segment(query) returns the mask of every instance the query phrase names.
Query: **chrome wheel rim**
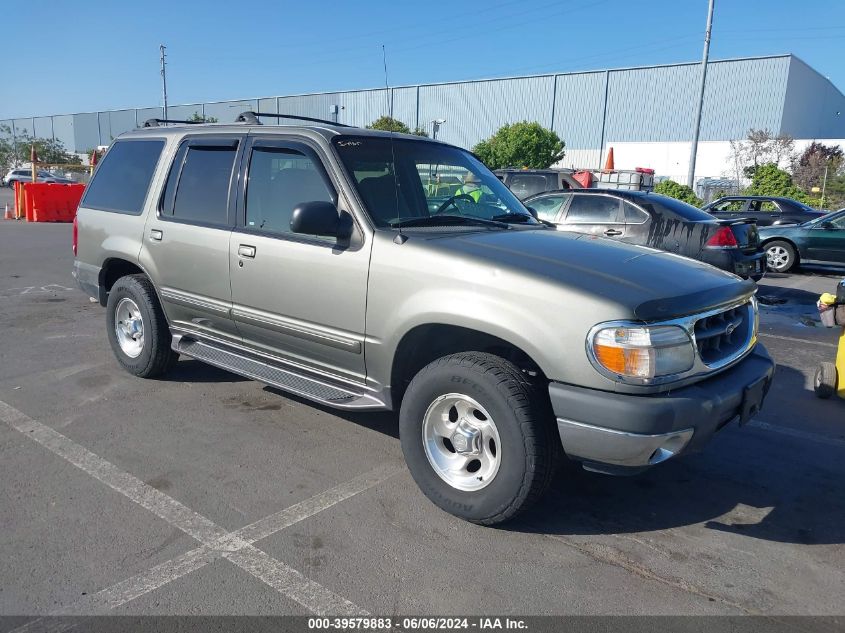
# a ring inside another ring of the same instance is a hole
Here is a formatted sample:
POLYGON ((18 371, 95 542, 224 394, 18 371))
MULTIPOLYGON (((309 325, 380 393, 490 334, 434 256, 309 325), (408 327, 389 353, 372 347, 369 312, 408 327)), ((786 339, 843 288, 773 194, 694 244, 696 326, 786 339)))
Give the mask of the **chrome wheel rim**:
POLYGON ((132 358, 136 358, 141 354, 144 344, 144 325, 140 310, 137 304, 131 298, 122 298, 115 308, 115 331, 118 343, 123 353, 132 358))
POLYGON ((787 266, 790 259, 788 251, 783 246, 774 246, 767 249, 766 254, 768 266, 776 270, 781 270, 787 266))
POLYGON ((501 445, 499 433, 493 418, 477 401, 463 394, 451 393, 439 397, 430 404, 425 414, 422 429, 422 441, 429 463, 440 478, 454 488, 463 491, 475 491, 486 488, 494 479, 501 465, 501 445))

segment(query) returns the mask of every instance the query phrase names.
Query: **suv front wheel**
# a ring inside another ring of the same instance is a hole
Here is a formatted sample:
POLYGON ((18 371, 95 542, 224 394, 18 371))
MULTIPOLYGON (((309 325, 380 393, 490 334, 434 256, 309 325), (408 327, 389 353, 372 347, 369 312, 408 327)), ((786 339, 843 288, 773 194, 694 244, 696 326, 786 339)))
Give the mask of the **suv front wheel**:
POLYGON ((117 280, 109 292, 107 307, 107 326, 109 341, 119 363, 131 374, 146 378, 156 377, 166 372, 179 357, 171 348, 171 337, 166 319, 150 280, 143 274, 124 276, 117 280))
POLYGON ((547 489, 562 451, 546 395, 537 392, 527 376, 509 361, 491 354, 475 352, 463 352, 438 359, 421 370, 413 379, 404 396, 400 412, 400 436, 403 452, 411 474, 424 494, 439 507, 463 519, 485 525, 491 525, 508 520, 537 500, 547 489))

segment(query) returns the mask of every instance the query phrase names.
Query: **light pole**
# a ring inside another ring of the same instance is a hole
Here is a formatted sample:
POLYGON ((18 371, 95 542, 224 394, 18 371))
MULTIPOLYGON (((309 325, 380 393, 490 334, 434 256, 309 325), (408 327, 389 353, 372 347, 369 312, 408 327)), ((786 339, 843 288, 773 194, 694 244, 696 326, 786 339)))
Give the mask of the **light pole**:
POLYGON ((446 122, 446 119, 436 119, 431 122, 432 124, 432 136, 433 140, 436 140, 437 134, 441 125, 446 122))
POLYGON ((163 119, 167 120, 168 116, 167 86, 166 83, 166 69, 165 54, 166 46, 162 44, 160 46, 160 62, 162 82, 163 98, 163 119))
POLYGON ((700 77, 700 83, 699 94, 693 131, 693 137, 691 147, 687 185, 694 190, 694 175, 703 103, 705 89, 707 65, 709 53, 714 6, 714 0, 709 0, 708 12, 700 77))

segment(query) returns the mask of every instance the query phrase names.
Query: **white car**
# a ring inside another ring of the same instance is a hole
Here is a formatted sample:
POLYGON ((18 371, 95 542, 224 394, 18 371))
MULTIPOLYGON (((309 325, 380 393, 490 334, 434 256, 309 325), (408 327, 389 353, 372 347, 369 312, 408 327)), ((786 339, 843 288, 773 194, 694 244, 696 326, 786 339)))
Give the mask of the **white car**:
MULTIPOLYGON (((12 187, 15 181, 28 182, 32 182, 32 172, 31 168, 17 168, 9 171, 3 180, 4 186, 12 187)), ((48 171, 38 169, 36 182, 56 183, 65 184, 71 184, 75 181, 64 177, 55 175, 48 171)))

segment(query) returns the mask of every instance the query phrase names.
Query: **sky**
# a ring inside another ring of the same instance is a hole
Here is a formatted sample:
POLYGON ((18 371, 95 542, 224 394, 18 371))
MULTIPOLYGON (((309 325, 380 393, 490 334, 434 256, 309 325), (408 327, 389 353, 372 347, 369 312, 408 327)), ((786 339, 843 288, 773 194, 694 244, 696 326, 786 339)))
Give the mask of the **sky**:
MULTIPOLYGON (((162 105, 159 44, 167 45, 168 102, 172 104, 376 87, 385 85, 382 44, 386 51, 389 84, 397 85, 695 61, 701 59, 708 0, 486 0, 436 0, 408 2, 397 0, 357 0, 353 2, 291 1, 263 2, 170 0, 65 2, 40 0, 36 19, 24 19, 4 32, 4 79, 0 84, 0 119, 162 105)), ((710 59, 794 53, 845 91, 845 0, 716 0, 710 59)))

